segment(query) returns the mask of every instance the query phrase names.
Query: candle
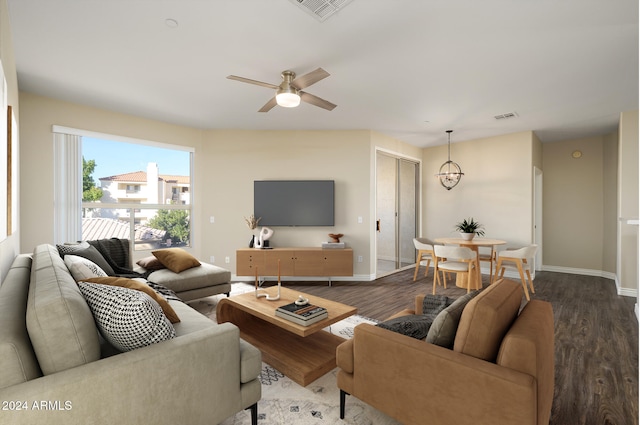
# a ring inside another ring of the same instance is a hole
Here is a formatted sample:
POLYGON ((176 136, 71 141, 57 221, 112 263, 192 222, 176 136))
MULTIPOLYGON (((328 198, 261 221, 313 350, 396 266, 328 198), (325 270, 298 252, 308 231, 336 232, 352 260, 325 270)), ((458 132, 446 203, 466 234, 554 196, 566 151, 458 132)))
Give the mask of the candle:
POLYGON ((258 269, 259 268, 255 267, 255 288, 257 291, 258 287, 258 269))
POLYGON ((280 282, 280 259, 278 259, 278 282, 280 282))

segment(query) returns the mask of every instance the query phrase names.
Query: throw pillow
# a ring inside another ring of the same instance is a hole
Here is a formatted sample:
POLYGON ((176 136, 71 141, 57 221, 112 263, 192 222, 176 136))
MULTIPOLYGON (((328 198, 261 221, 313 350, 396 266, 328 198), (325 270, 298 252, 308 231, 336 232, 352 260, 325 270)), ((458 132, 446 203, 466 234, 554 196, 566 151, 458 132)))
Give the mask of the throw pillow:
POLYGON ((60 244, 56 245, 60 256, 64 258, 68 254, 74 255, 86 258, 96 264, 108 275, 115 275, 114 271, 107 261, 95 247, 85 241, 78 244, 60 244))
POLYGON ((83 257, 68 254, 64 256, 64 262, 76 282, 84 279, 95 277, 106 277, 107 273, 103 269, 93 262, 83 257))
POLYGON ((435 317, 426 337, 426 342, 438 345, 447 348, 452 349, 454 344, 455 337, 462 312, 468 302, 482 291, 475 291, 464 295, 456 300, 443 310, 435 317))
POLYGON ((181 321, 174 310, 163 296, 159 294, 146 283, 131 279, 122 277, 92 277, 94 278, 83 279, 83 281, 88 282, 109 285, 127 288, 137 290, 145 293, 160 305, 165 316, 169 319, 171 323, 177 323, 181 321))
POLYGON ((148 271, 152 271, 159 270, 165 268, 166 268, 155 256, 151 255, 151 256, 146 257, 137 261, 136 264, 141 267, 142 267, 148 271))
POLYGON ((376 326, 418 339, 424 339, 427 335, 430 327, 433 321, 433 318, 426 315, 405 315, 384 321, 377 324, 376 326))
POLYGON ((145 293, 126 288, 79 281, 78 285, 92 312, 96 323, 104 338, 116 348, 122 351, 128 351, 171 339, 176 336, 175 330, 157 303, 145 293))
POLYGON ((447 296, 441 295, 437 295, 425 294, 423 300, 423 305, 422 314, 432 316, 430 317, 434 318, 445 308, 452 303, 453 300, 449 299, 447 296))
POLYGON ((197 259, 183 249, 181 248, 168 248, 151 252, 166 268, 176 273, 179 273, 190 268, 200 266, 201 264, 197 259))

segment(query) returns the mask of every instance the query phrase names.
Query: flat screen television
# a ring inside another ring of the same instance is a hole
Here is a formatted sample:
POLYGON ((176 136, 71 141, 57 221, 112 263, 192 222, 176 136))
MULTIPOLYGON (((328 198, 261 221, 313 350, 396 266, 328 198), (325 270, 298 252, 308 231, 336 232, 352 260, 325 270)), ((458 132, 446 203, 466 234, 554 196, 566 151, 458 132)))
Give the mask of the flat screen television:
POLYGON ((260 218, 259 226, 334 226, 334 180, 264 180, 262 181, 254 181, 254 214, 256 218, 260 218))

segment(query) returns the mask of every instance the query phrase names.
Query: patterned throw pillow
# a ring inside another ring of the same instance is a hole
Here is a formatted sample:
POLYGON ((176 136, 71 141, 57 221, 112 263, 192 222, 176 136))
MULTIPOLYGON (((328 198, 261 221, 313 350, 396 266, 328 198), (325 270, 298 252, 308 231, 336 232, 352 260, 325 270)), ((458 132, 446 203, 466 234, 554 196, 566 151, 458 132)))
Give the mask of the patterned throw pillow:
POLYGON ((378 323, 376 326, 414 338, 422 340, 427 336, 430 327, 434 319, 433 317, 426 315, 404 315, 378 323))
POLYGON ((94 277, 107 277, 107 273, 95 263, 83 257, 72 255, 65 255, 64 262, 76 282, 82 280, 94 277))
POLYGON ((175 329, 163 313, 159 305, 146 294, 142 292, 126 288, 78 281, 78 285, 92 312, 97 325, 104 338, 116 348, 122 351, 129 351, 176 337, 175 329))
POLYGON ((84 241, 78 244, 60 244, 56 245, 60 256, 64 258, 68 254, 74 255, 86 258, 96 264, 108 275, 115 275, 114 271, 107 261, 98 250, 87 242, 84 241))
POLYGON ((167 300, 160 294, 150 287, 146 281, 142 281, 120 277, 93 277, 83 281, 100 284, 123 287, 144 292, 160 305, 165 315, 170 321, 172 323, 177 323, 181 321, 178 316, 167 300))

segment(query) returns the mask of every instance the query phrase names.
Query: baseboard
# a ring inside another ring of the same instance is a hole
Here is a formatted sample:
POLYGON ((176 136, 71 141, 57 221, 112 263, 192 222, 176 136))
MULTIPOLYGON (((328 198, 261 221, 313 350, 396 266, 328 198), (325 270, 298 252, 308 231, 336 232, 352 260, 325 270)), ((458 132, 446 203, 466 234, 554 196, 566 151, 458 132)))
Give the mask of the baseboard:
POLYGON ((582 275, 600 277, 613 280, 616 287, 617 294, 621 296, 638 297, 638 289, 626 288, 621 287, 620 283, 615 273, 599 270, 575 268, 543 265, 542 270, 547 271, 564 273, 582 275))

